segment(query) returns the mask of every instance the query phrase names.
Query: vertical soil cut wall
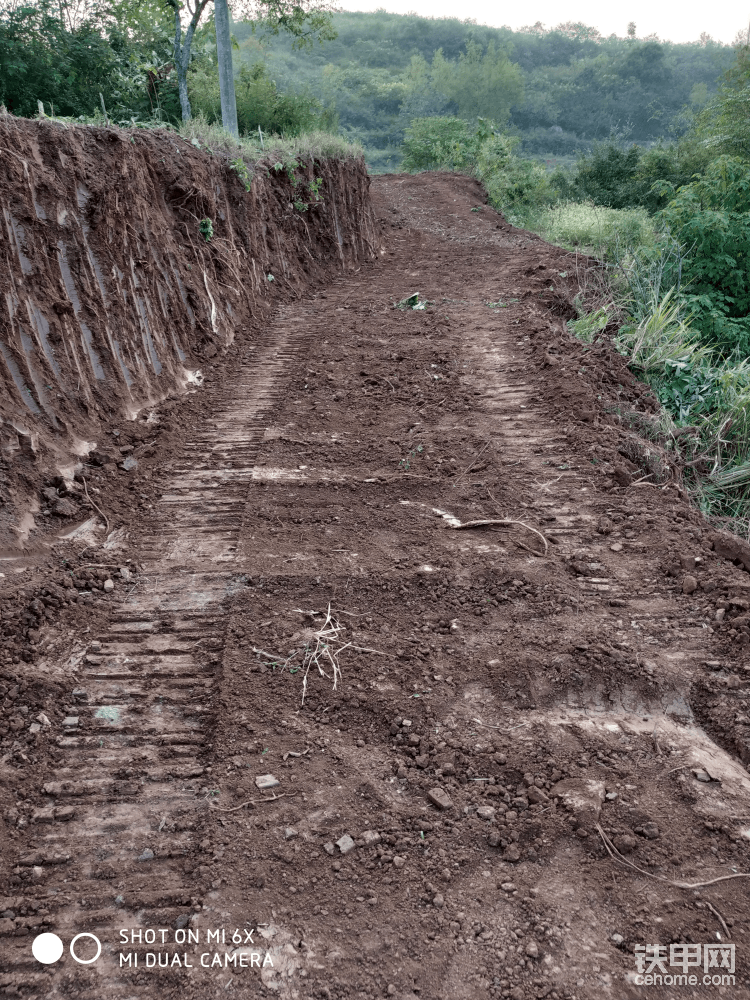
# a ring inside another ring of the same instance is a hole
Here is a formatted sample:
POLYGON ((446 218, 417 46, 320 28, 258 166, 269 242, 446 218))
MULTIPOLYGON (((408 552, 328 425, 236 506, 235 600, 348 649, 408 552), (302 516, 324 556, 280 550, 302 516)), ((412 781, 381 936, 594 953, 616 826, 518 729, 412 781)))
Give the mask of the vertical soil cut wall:
POLYGON ((201 379, 199 366, 252 332, 270 303, 298 297, 311 285, 374 255, 375 232, 366 169, 362 159, 301 162, 294 184, 287 172, 260 163, 248 191, 231 165, 170 132, 65 126, 51 121, 31 121, 0 116, 0 200, 2 204, 0 359, 0 537, 12 538, 17 515, 53 469, 66 478, 80 458, 93 452, 108 422, 132 418, 141 410, 201 379), (293 204, 315 178, 321 178, 320 199, 302 213, 293 204), (199 228, 203 219, 210 219, 214 235, 207 241, 199 228))

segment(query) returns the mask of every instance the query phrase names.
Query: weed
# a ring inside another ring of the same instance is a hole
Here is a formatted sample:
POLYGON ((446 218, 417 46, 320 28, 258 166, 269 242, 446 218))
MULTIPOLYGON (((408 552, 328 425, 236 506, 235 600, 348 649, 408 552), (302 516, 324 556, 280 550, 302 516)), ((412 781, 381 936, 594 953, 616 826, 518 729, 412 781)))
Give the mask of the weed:
POLYGON ((298 211, 303 212, 307 211, 309 207, 309 204, 297 198, 294 202, 294 206, 298 211))
POLYGON ((212 220, 209 218, 203 218, 199 224, 199 231, 206 241, 210 241, 214 234, 212 220))
POLYGON ((316 203, 321 202, 322 198, 320 194, 320 189, 323 183, 322 178, 316 177, 309 185, 311 193, 316 203))
POLYGON ((230 168, 236 172, 240 178, 247 192, 250 192, 251 188, 252 177, 245 161, 238 157, 230 162, 230 168))
POLYGON ((407 472, 411 467, 411 461, 423 453, 425 447, 421 444, 410 450, 407 456, 399 461, 398 467, 407 472))

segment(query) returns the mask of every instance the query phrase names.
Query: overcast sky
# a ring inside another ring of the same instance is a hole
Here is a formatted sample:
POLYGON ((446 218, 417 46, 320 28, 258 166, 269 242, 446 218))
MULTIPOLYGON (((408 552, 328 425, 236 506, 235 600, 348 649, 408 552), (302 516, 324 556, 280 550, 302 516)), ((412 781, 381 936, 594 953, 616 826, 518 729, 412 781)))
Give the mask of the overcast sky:
POLYGON ((718 41, 731 43, 739 30, 746 31, 750 20, 750 0, 724 0, 708 3, 692 0, 677 4, 672 0, 630 0, 623 4, 607 3, 600 0, 536 0, 530 3, 501 4, 490 0, 362 0, 339 0, 342 9, 352 11, 372 11, 378 8, 401 14, 412 12, 425 16, 471 18, 480 23, 495 26, 506 25, 514 29, 540 21, 549 28, 566 21, 579 21, 596 28, 605 36, 613 33, 624 38, 628 21, 635 21, 638 38, 654 33, 662 39, 678 42, 696 41, 704 31, 718 41))

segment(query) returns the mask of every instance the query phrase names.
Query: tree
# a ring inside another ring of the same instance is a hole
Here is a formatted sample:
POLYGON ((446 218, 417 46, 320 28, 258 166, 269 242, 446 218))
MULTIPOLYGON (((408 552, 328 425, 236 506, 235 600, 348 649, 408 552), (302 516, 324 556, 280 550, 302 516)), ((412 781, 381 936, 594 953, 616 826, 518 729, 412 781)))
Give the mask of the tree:
MULTIPOLYGON (((273 35, 285 31, 294 37, 294 44, 296 48, 308 46, 316 39, 321 41, 336 38, 331 19, 331 7, 327 0, 241 0, 239 11, 253 22, 253 28, 260 26, 273 35)), ((178 82, 179 96, 183 120, 189 120, 192 116, 187 85, 187 74, 190 62, 193 38, 210 0, 164 0, 172 10, 174 19, 174 59, 178 82), (183 37, 183 16, 190 15, 183 37)), ((227 51, 226 39, 219 46, 219 59, 224 60, 225 72, 227 58, 231 62, 231 48, 227 51)), ((220 61, 220 78, 223 72, 220 61)))
POLYGON ((522 76, 518 67, 510 61, 505 51, 497 49, 494 42, 490 42, 484 51, 481 44, 469 40, 457 61, 445 60, 441 48, 435 53, 432 64, 432 84, 437 91, 455 103, 459 114, 464 118, 485 117, 502 124, 507 120, 511 106, 519 102, 522 95, 522 76))

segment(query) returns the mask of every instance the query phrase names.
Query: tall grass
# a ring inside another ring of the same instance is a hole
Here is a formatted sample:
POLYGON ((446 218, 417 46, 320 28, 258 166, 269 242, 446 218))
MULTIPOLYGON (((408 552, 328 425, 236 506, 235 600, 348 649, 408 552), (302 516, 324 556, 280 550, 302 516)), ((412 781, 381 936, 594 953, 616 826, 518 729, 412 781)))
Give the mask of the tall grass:
POLYGON ((53 121, 64 127, 103 127, 148 130, 163 130, 178 134, 197 148, 232 161, 242 160, 251 174, 259 164, 272 165, 280 163, 284 169, 293 168, 301 161, 332 159, 344 160, 365 158, 363 147, 358 143, 349 141, 338 134, 321 130, 315 130, 292 137, 285 137, 263 133, 238 138, 216 123, 211 123, 201 114, 175 127, 157 118, 141 121, 122 122, 115 124, 102 113, 98 112, 93 115, 74 118, 44 115, 45 119, 53 121))
POLYGON ((538 232, 546 241, 571 249, 576 249, 609 260, 616 260, 624 247, 656 247, 657 233, 647 212, 643 208, 623 209, 613 209, 597 206, 592 203, 565 202, 536 211, 528 220, 526 227, 538 232))

